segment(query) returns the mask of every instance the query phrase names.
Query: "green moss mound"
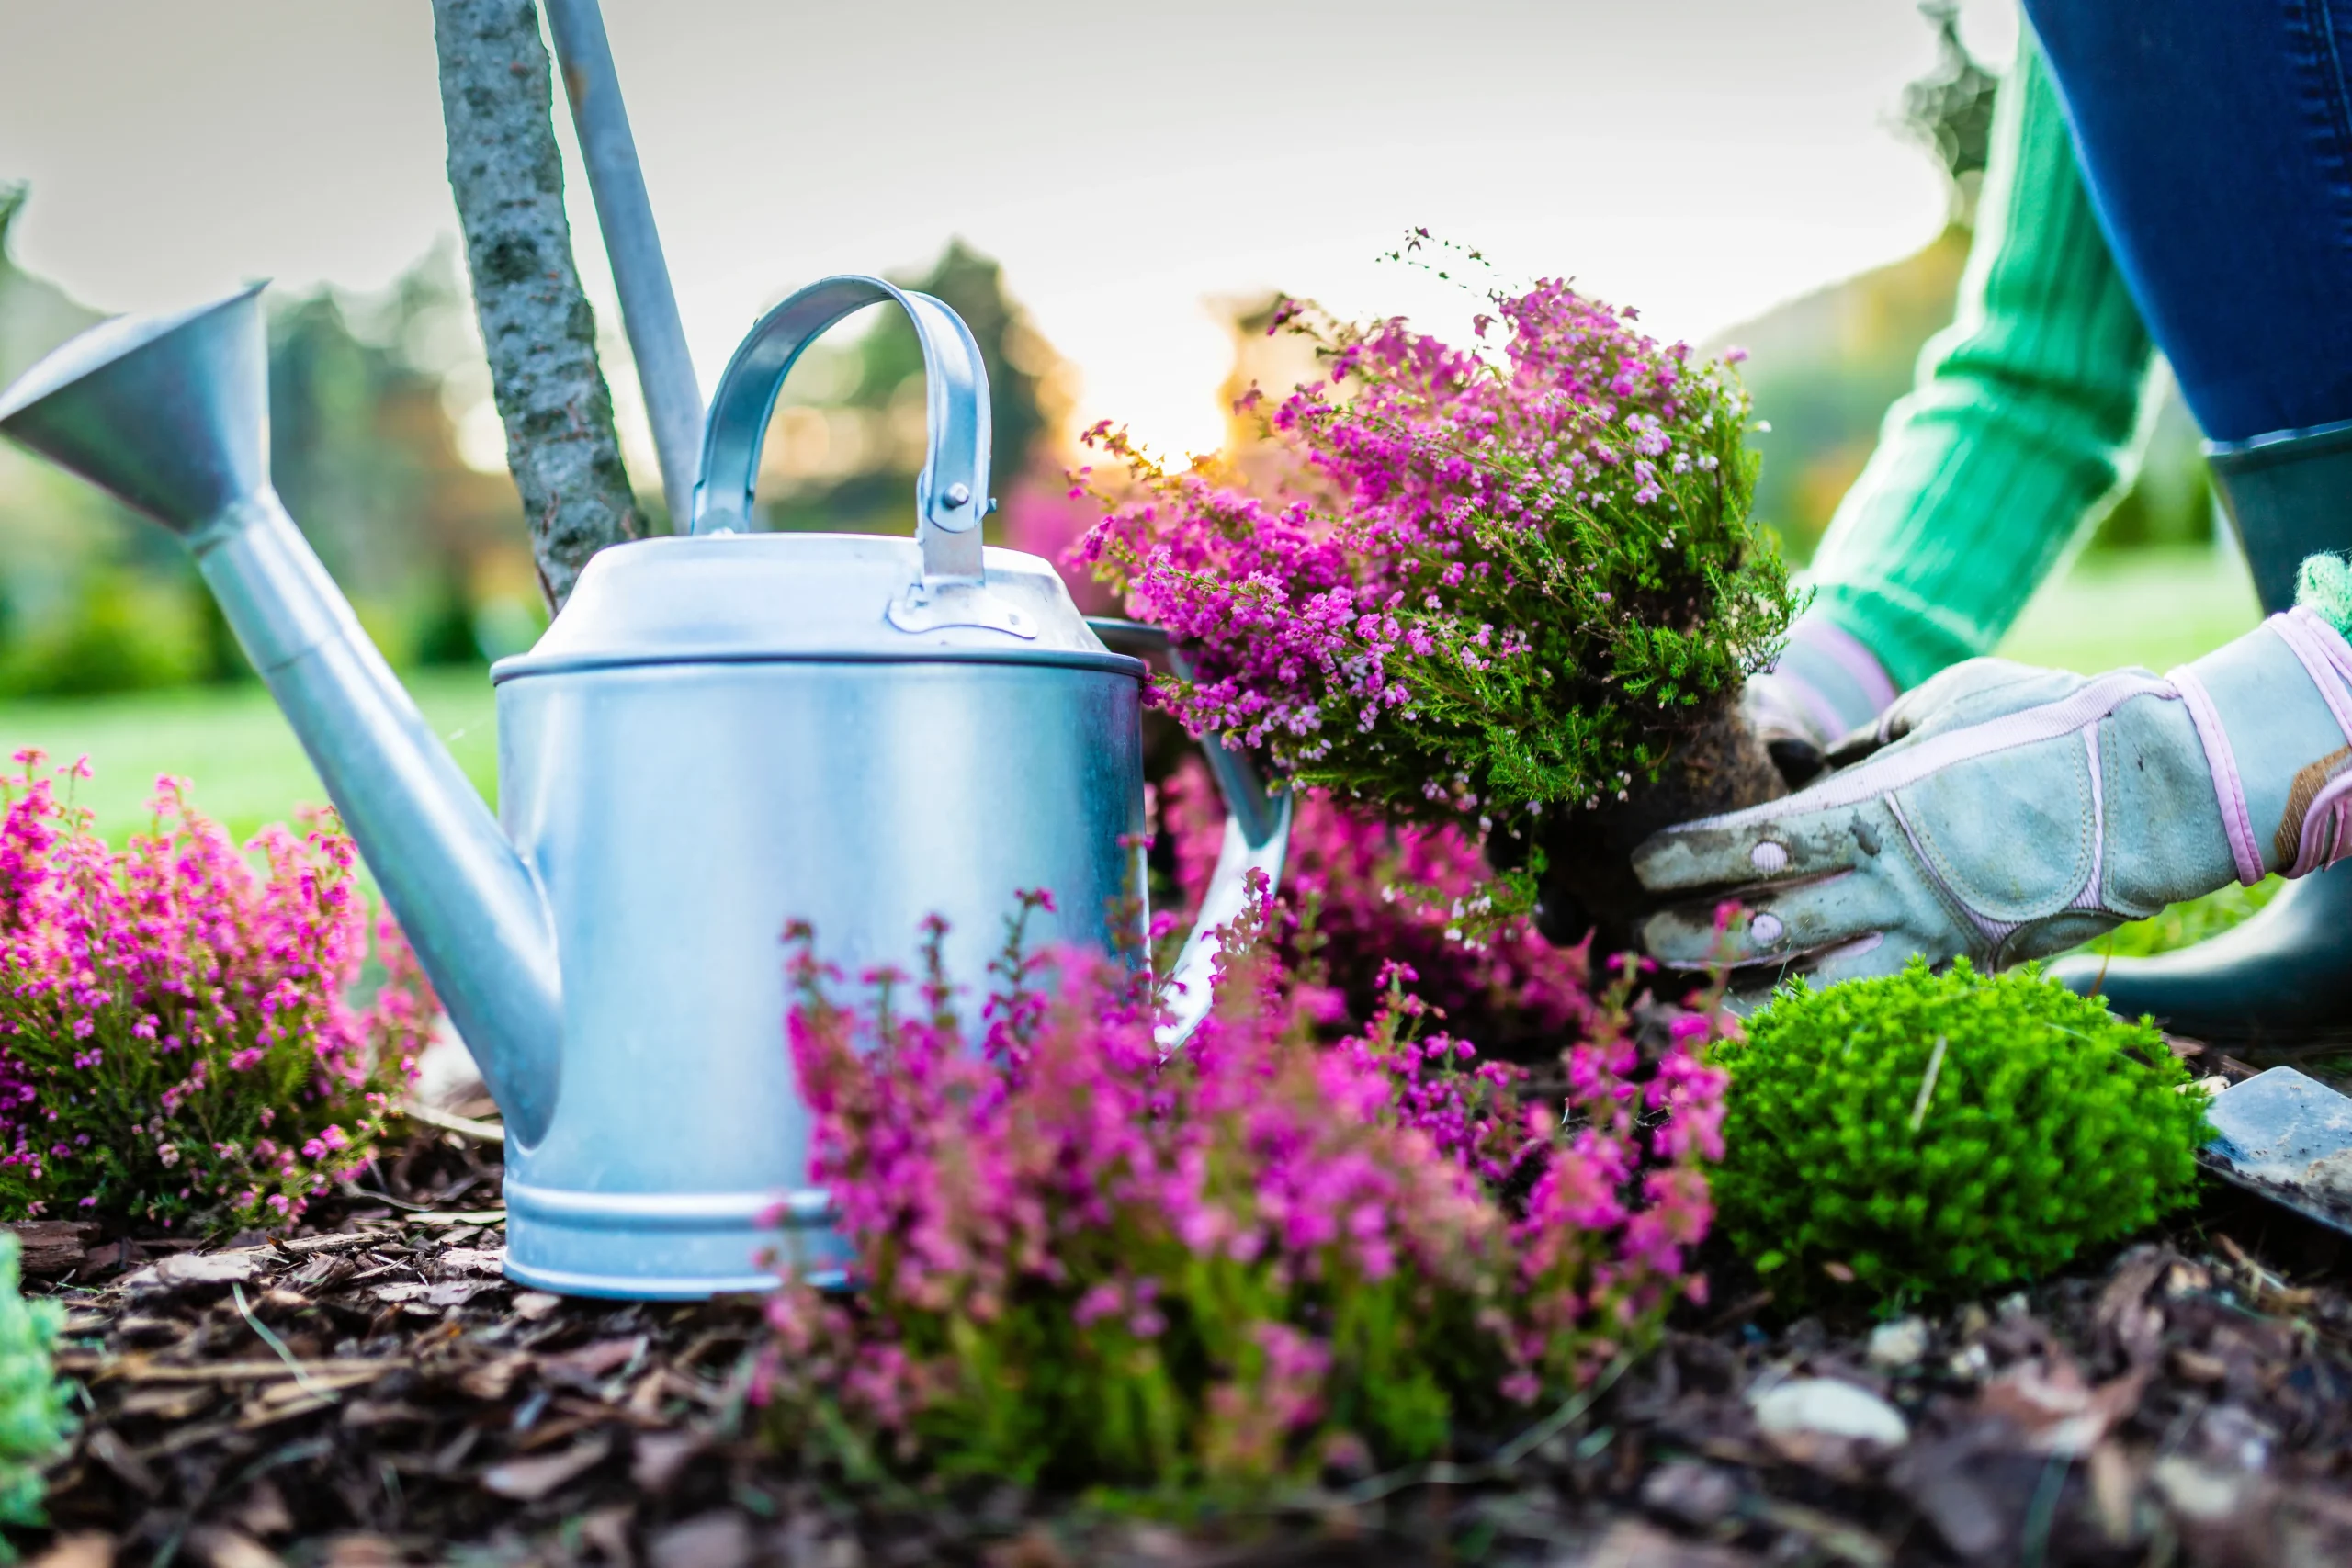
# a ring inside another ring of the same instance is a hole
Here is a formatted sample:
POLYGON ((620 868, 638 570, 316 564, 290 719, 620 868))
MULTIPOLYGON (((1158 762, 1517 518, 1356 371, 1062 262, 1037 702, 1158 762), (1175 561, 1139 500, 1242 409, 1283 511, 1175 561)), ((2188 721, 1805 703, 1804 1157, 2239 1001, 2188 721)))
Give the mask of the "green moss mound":
MULTIPOLYGON (((0 1231, 0 1524, 36 1527, 46 1523, 42 1506, 46 1486, 44 1468, 62 1452, 73 1425, 68 1408, 69 1390, 54 1377, 53 1355, 63 1320, 60 1306, 49 1301, 26 1301, 20 1291, 19 1241, 14 1235, 0 1231)), ((0 1562, 15 1561, 15 1552, 0 1539, 0 1562)))
POLYGON ((2062 1267, 2086 1247, 2131 1235, 2192 1197, 2195 1151, 2211 1135, 2200 1095, 2152 1024, 2120 1020, 2102 1001, 2075 996, 2031 966, 1988 977, 1961 961, 1940 976, 1917 960, 1898 976, 1780 991, 1714 1058, 1729 1071, 1724 1162, 1713 1182, 1724 1234, 1755 1265, 1782 1304, 1949 1299, 2030 1280, 2062 1267))

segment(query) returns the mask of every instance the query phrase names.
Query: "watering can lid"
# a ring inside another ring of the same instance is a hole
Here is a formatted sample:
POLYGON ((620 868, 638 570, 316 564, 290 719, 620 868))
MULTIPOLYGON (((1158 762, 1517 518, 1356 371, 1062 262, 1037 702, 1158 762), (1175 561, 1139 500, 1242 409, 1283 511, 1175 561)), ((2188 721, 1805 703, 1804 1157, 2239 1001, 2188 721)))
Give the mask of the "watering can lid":
POLYGON ((1033 555, 991 547, 985 551, 985 579, 974 583, 926 581, 919 546, 901 536, 759 532, 650 539, 606 548, 590 560, 563 610, 531 651, 494 664, 493 681, 583 669, 667 663, 786 660, 1016 662, 1096 669, 1142 679, 1142 661, 1108 651, 1087 624, 1050 564, 1033 555))

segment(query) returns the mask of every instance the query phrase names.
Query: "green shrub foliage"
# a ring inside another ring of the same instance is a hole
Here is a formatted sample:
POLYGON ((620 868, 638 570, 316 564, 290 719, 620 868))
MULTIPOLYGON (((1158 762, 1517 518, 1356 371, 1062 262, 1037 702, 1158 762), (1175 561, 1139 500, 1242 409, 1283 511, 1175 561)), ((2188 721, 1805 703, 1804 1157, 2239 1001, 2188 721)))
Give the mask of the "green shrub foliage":
POLYGON ((1731 1073, 1724 1133, 1728 1156, 1714 1183, 1723 1232, 1753 1262, 1785 1305, 1842 1296, 1891 1300, 1950 1298, 2029 1280, 2060 1268, 2085 1247, 2130 1235, 2189 1199, 2196 1150, 2210 1134, 2201 1096, 2150 1022, 2130 1022, 2047 980, 2035 966, 1987 977, 1961 961, 1940 976, 1917 959, 1900 975, 1812 989, 1799 985, 1779 992, 1716 1060, 1731 1073))
MULTIPOLYGON (((62 1324, 62 1311, 53 1302, 24 1300, 20 1288, 19 1244, 14 1235, 0 1231, 0 1523, 23 1526, 43 1525, 44 1467, 62 1451, 72 1427, 66 1389, 53 1375, 53 1354, 62 1324)), ((0 1561, 14 1560, 5 1541, 0 1540, 0 1561)))

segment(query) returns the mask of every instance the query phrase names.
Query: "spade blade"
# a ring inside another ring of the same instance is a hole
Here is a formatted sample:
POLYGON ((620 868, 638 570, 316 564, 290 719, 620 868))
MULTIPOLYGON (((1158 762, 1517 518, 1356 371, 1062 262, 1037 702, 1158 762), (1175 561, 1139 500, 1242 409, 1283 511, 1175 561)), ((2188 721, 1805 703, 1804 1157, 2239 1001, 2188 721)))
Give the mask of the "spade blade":
POLYGON ((2200 1159, 2219 1175, 2331 1228, 2352 1235, 2352 1099, 2289 1066, 2269 1069, 2216 1094, 2207 1114, 2218 1135, 2201 1151, 2200 1159))

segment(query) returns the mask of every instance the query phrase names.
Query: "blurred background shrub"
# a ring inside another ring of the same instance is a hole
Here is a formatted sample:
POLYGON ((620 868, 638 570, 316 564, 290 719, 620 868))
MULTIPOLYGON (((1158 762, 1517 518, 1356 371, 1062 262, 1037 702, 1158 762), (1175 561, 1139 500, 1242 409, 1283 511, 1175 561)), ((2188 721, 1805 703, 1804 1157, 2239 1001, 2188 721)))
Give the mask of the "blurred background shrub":
MULTIPOLYGON (((331 289, 272 297, 268 321, 273 482, 395 664, 473 664, 527 645, 544 621, 512 482, 502 469, 475 467, 461 455, 456 406, 477 356, 454 255, 445 247, 424 257, 379 296, 349 296, 331 289)), ((74 697, 236 682, 251 672, 177 544, 75 481, 8 448, 0 452, 0 697, 74 697)), ((0 186, 0 385, 99 317, 53 284, 23 272, 8 255, 7 230, 27 197, 23 186, 0 186)))
MULTIPOLYGON (((1756 439, 1764 458, 1757 490, 1756 512, 1780 532, 1793 561, 1808 559, 1838 503, 1870 456, 1888 406, 1909 389, 1927 341, 1954 320, 1957 286, 1973 233, 1977 193, 1986 164, 1996 77, 1971 54, 1962 39, 1956 0, 1929 0, 1918 9, 1939 36, 1939 63, 1906 89, 1894 125, 1932 156, 1947 176, 1950 219, 1944 231, 1914 254, 1814 291, 1718 334, 1709 348, 1737 344, 1750 351, 1744 376, 1770 430, 1756 439)), ((2086 544, 2095 552, 2213 542, 2213 505, 2196 428, 2166 374, 2152 390, 2145 457, 2136 483, 2093 525, 2086 544)))

